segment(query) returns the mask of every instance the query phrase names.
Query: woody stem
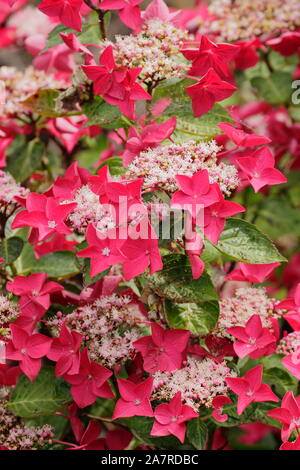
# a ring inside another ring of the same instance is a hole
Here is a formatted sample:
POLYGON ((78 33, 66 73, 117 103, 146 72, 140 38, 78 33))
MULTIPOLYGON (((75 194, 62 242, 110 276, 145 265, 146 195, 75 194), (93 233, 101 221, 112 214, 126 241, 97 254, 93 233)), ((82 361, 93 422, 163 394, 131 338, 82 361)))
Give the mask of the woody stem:
POLYGON ((84 0, 85 4, 90 8, 96 12, 98 16, 99 26, 100 31, 101 39, 105 40, 106 38, 106 34, 104 18, 106 11, 103 11, 95 6, 92 2, 91 0, 84 0))
POLYGON ((101 10, 98 11, 99 23, 100 31, 102 39, 105 40, 106 38, 106 32, 105 25, 104 16, 106 12, 102 12, 101 10))

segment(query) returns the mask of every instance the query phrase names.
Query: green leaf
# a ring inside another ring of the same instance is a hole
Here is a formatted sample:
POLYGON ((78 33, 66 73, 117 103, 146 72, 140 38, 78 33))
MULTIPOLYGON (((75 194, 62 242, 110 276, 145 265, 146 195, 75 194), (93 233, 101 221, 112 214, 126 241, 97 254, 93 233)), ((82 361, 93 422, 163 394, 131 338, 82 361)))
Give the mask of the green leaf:
POLYGON ((175 138, 182 140, 209 140, 222 133, 218 126, 219 122, 232 122, 226 110, 221 105, 217 104, 203 116, 195 118, 192 110, 191 103, 184 100, 179 101, 181 102, 174 102, 167 108, 163 114, 164 119, 176 115, 176 125, 175 138))
POLYGON ((11 226, 15 218, 15 214, 12 214, 8 219, 6 222, 5 227, 5 237, 7 238, 11 238, 15 236, 22 239, 23 241, 27 241, 28 235, 28 228, 25 227, 17 229, 12 229, 11 226))
POLYGON ((4 238, 1 242, 0 240, 0 258, 4 258, 5 262, 5 264, 10 264, 18 258, 22 251, 24 244, 23 240, 21 238, 17 237, 12 237, 8 239, 4 238))
POLYGON ((217 321, 219 314, 219 303, 216 301, 198 303, 175 303, 167 299, 164 304, 166 314, 169 325, 173 328, 190 330, 192 334, 205 335, 209 333, 214 327, 217 321))
POLYGON ((197 450, 201 450, 204 449, 207 440, 208 434, 208 430, 206 424, 199 418, 195 418, 190 420, 189 420, 187 424, 187 437, 191 443, 197 450))
POLYGON ((172 78, 163 81, 156 87, 154 92, 153 99, 156 101, 163 98, 168 98, 172 100, 184 99, 189 102, 189 99, 185 91, 187 87, 194 84, 196 80, 185 78, 172 78))
POLYGON ((209 243, 206 243, 203 251, 201 255, 201 259, 206 263, 212 263, 214 262, 221 257, 220 253, 215 247, 215 246, 209 243))
POLYGON ((279 252, 269 238, 260 231, 253 225, 241 219, 227 218, 225 229, 224 229, 216 247, 219 251, 234 260, 251 264, 264 264, 287 261, 279 252))
POLYGON ((193 114, 187 113, 179 113, 175 107, 169 116, 172 114, 176 116, 177 120, 175 136, 185 140, 202 140, 206 139, 209 140, 222 133, 217 124, 221 122, 232 122, 224 108, 220 105, 216 105, 202 117, 195 118, 193 114))
POLYGON ((36 273, 39 272, 46 272, 49 277, 61 278, 65 278, 73 276, 79 273, 79 268, 78 261, 74 253, 70 251, 59 251, 52 253, 48 254, 35 261, 34 265, 32 267, 32 272, 36 273))
POLYGON ((60 24, 56 26, 56 27, 52 29, 47 38, 46 43, 46 47, 39 53, 42 54, 50 48, 51 48, 63 42, 61 37, 59 33, 63 33, 68 34, 73 33, 77 35, 76 31, 61 24, 60 24))
POLYGON ((120 175, 124 174, 126 170, 125 169, 123 165, 123 161, 122 158, 118 157, 113 157, 104 161, 103 164, 101 164, 99 168, 101 168, 108 165, 110 173, 112 176, 116 175, 120 175))
POLYGON ((34 139, 26 143, 26 141, 24 138, 19 140, 16 146, 12 148, 12 152, 9 152, 8 159, 7 167, 7 171, 13 175, 16 180, 22 182, 26 180, 39 166, 42 158, 44 154, 45 150, 44 144, 37 138, 34 139))
POLYGON ((59 409, 63 407, 67 402, 71 401, 71 397, 66 383, 63 379, 54 377, 54 368, 50 367, 44 367, 40 372, 36 379, 32 382, 24 375, 21 376, 16 386, 13 390, 8 406, 9 410, 19 417, 26 418, 49 415, 54 413, 59 409))
POLYGON ((261 359, 261 363, 264 367, 264 371, 263 375, 264 381, 267 381, 270 385, 274 385, 277 393, 282 396, 289 390, 291 390, 296 394, 297 392, 298 382, 297 378, 292 375, 282 364, 282 355, 273 354, 268 356, 261 359))
POLYGON ((264 61, 260 60, 255 66, 248 69, 244 71, 244 73, 247 79, 250 80, 256 77, 260 77, 265 79, 269 77, 270 76, 270 72, 268 68, 268 67, 264 61))
POLYGON ((249 411, 249 415, 248 422, 258 422, 275 427, 280 428, 282 427, 281 423, 274 419, 270 417, 269 417, 267 413, 275 408, 279 408, 279 404, 275 402, 264 402, 256 404, 253 408, 255 412, 251 413, 251 408, 249 411))
POLYGON ((87 286, 101 279, 109 273, 110 268, 109 268, 105 270, 93 277, 90 276, 90 260, 88 259, 84 259, 85 267, 83 274, 83 277, 84 285, 87 286))
POLYGON ((260 97, 264 99, 267 102, 274 105, 286 104, 290 104, 290 98, 292 90, 291 83, 292 85, 292 75, 288 73, 276 71, 272 73, 270 77, 267 78, 263 77, 254 77, 251 81, 252 86, 258 90, 260 97))
POLYGON ((22 253, 15 263, 15 267, 19 275, 24 275, 32 272, 33 273, 45 272, 50 277, 61 279, 71 277, 79 273, 79 262, 74 253, 69 251, 59 251, 45 255, 39 259, 36 259, 34 253, 32 246, 27 242, 22 253))
POLYGON ((264 370, 264 380, 270 384, 275 385, 275 390, 279 395, 283 396, 287 391, 292 390, 296 395, 298 386, 298 380, 294 377, 286 370, 281 367, 276 367, 264 370))
POLYGON ((26 242, 22 251, 21 255, 14 263, 14 265, 18 275, 24 275, 30 273, 32 267, 35 263, 37 261, 35 257, 32 245, 27 242, 26 242))
POLYGON ((87 125, 97 125, 106 128, 115 129, 121 127, 125 127, 132 124, 128 119, 123 117, 120 111, 117 106, 114 106, 107 103, 99 96, 94 96, 93 102, 84 103, 82 106, 84 114, 86 114, 89 120, 87 125))
POLYGON ((113 399, 97 398, 97 400, 91 406, 89 410, 89 414, 98 417, 110 418, 112 416, 114 409, 115 405, 115 401, 113 399))
POLYGON ((161 297, 182 303, 191 302, 202 302, 206 301, 217 300, 218 297, 212 282, 208 274, 204 272, 202 276, 198 279, 193 279, 191 269, 186 255, 174 254, 163 256, 163 262, 164 266, 163 270, 155 272, 154 274, 144 274, 142 277, 154 292, 161 297))
MULTIPOLYGON (((300 184, 299 186, 300 171, 298 170, 291 170, 287 175, 288 181, 286 186, 285 189, 287 189, 287 195, 289 202, 290 206, 294 209, 296 207, 299 214, 300 200, 300 184)), ((300 230, 299 226, 296 228, 298 229, 293 232, 299 234, 300 230)), ((282 199, 281 197, 280 200, 282 199)))
POLYGON ((99 160, 99 156, 101 152, 107 148, 107 137, 102 133, 95 138, 92 138, 85 136, 83 140, 84 148, 76 153, 76 159, 78 162, 79 166, 83 167, 90 170, 94 172, 95 166, 99 160))
POLYGON ((55 108, 55 101, 59 94, 58 90, 52 89, 45 90, 40 90, 33 95, 29 96, 26 100, 21 103, 32 112, 35 112, 43 116, 48 117, 56 117, 57 115, 54 110, 55 108))
POLYGON ((256 225, 265 233, 273 239, 278 238, 286 234, 291 234, 300 235, 300 214, 299 209, 292 207, 289 201, 277 198, 275 199, 267 199, 261 203, 259 214, 256 220, 256 225))
POLYGON ((291 74, 293 73, 298 63, 298 59, 296 54, 293 55, 288 57, 285 57, 273 50, 271 50, 268 56, 268 59, 269 63, 273 69, 273 70, 283 72, 287 72, 291 74))
POLYGON ((99 41, 99 34, 100 36, 98 19, 96 18, 95 17, 93 22, 91 22, 83 24, 82 28, 82 32, 78 34, 76 34, 80 42, 85 45, 90 44, 97 44, 99 41))

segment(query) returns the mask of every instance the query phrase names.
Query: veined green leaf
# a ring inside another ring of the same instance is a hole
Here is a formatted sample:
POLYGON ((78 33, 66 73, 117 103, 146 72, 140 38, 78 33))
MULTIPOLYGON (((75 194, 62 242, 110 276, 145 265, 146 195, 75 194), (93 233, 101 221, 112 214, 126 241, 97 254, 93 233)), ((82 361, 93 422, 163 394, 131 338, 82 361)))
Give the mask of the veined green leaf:
POLYGON ((164 305, 166 316, 171 327, 173 328, 190 330, 192 334, 201 335, 207 335, 214 327, 218 319, 219 313, 219 303, 216 301, 197 303, 176 303, 169 300, 165 300, 164 305))
POLYGON ((222 253, 237 261, 253 264, 265 264, 286 261, 284 257, 280 254, 275 246, 267 236, 265 235, 253 225, 241 219, 227 218, 226 225, 222 233, 216 248, 222 253))
POLYGON ((54 375, 54 369, 51 367, 44 367, 34 381, 30 382, 26 376, 22 375, 12 393, 11 397, 7 406, 14 414, 23 418, 28 418, 52 414, 65 405, 71 398, 67 384, 62 378, 56 378, 54 375))
POLYGON ((151 275, 146 273, 142 277, 148 285, 155 293, 161 297, 181 303, 192 302, 202 302, 214 300, 218 298, 216 291, 208 274, 204 272, 199 279, 193 279, 191 269, 186 255, 174 254, 163 256, 163 262, 164 266, 162 270, 158 271, 151 275))

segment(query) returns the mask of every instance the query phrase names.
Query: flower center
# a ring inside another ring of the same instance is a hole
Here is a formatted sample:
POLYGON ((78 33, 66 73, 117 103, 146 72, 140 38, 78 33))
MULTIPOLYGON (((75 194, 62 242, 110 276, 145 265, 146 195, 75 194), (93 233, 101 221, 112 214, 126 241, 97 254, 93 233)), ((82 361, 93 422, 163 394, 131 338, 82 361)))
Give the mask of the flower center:
POLYGON ((254 345, 256 342, 256 338, 253 338, 251 336, 248 340, 249 345, 254 345))
POLYGON ((50 220, 49 222, 48 220, 48 227, 53 229, 56 228, 57 225, 55 221, 54 220, 50 220))

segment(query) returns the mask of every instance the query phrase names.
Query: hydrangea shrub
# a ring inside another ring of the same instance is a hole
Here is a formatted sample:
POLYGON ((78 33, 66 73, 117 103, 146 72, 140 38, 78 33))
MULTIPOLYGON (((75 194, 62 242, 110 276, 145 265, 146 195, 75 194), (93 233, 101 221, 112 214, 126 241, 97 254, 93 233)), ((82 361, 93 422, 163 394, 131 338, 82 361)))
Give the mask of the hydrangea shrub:
POLYGON ((8 0, 0 1, 0 450, 52 449, 97 450, 222 450, 233 449, 300 450, 300 286, 299 217, 300 119, 299 96, 300 17, 299 0, 215 1, 178 11, 161 0, 152 0, 145 8, 139 0, 8 0))

